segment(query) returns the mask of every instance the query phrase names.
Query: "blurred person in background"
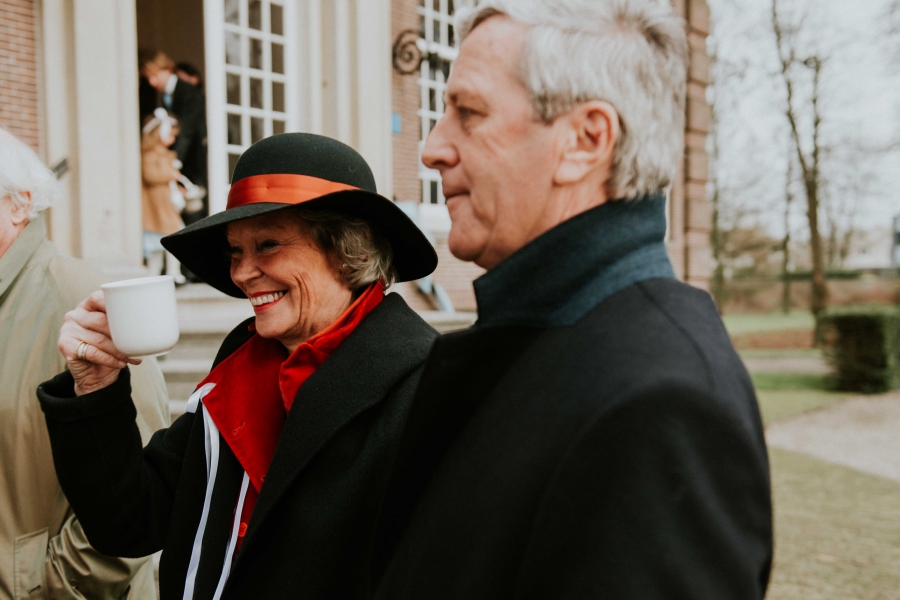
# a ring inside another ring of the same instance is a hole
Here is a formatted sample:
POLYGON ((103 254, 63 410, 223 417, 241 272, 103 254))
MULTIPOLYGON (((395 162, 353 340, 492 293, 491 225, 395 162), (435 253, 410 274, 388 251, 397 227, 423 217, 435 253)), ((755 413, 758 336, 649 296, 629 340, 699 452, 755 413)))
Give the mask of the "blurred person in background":
MULTIPOLYGON (((0 341, 0 527, 0 598, 120 599, 126 597, 141 600, 157 598, 152 562, 148 559, 132 560, 108 557, 96 551, 89 543, 58 483, 43 415, 35 391, 38 384, 65 368, 66 362, 55 343, 66 312, 75 308, 84 296, 98 289, 104 279, 79 260, 61 255, 47 238, 43 212, 52 205, 59 188, 53 174, 27 145, 0 128, 0 341)), ((146 444, 153 432, 168 425, 169 413, 165 383, 153 359, 134 370, 133 383, 140 440, 146 444)))
POLYGON ((180 164, 174 151, 170 149, 177 132, 177 121, 168 115, 165 109, 157 108, 153 116, 142 129, 141 148, 142 180, 142 219, 144 260, 154 274, 166 274, 174 276, 176 283, 184 283, 185 279, 180 270, 180 262, 170 253, 166 252, 161 243, 163 237, 181 230, 185 226, 179 213, 185 206, 184 196, 178 186, 180 164))
POLYGON ((459 15, 460 50, 447 83, 445 113, 430 133, 421 153, 425 166, 439 170, 452 226, 447 243, 452 254, 488 270, 474 282, 479 321, 469 330, 443 336, 434 344, 405 430, 393 482, 385 501, 384 540, 395 548, 375 597, 387 600, 599 598, 607 600, 761 600, 766 592, 773 552, 771 494, 766 446, 752 382, 733 348, 710 295, 676 280, 665 246, 667 197, 682 161, 688 50, 685 25, 667 0, 485 0, 459 15))
MULTIPOLYGON (((201 88, 177 76, 175 62, 164 52, 152 50, 142 50, 139 54, 140 73, 162 96, 163 107, 179 121, 179 130, 173 148, 182 164, 181 173, 194 184, 198 186, 207 187, 207 133, 205 95, 201 88)), ((199 220, 208 214, 208 199, 204 197, 202 209, 183 213, 184 223, 190 224, 199 220)))

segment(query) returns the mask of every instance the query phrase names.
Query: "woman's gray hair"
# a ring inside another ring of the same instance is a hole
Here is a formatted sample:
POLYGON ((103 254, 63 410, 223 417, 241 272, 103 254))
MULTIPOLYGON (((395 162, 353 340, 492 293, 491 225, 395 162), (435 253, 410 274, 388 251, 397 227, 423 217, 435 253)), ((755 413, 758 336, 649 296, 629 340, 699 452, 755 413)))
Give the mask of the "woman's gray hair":
POLYGON ((391 245, 378 231, 363 220, 323 209, 310 209, 298 208, 294 213, 311 227, 315 240, 325 252, 334 254, 342 265, 342 277, 350 289, 354 292, 380 280, 387 289, 399 279, 393 263, 393 253, 391 245))
POLYGON ((506 15, 530 28, 522 58, 520 77, 530 96, 538 119, 550 123, 585 100, 603 100, 613 105, 619 114, 621 134, 617 142, 608 191, 611 198, 633 198, 667 188, 674 180, 683 150, 688 49, 685 22, 675 15, 667 0, 481 0, 476 7, 460 10, 456 19, 461 41, 482 22, 495 15, 506 15))
POLYGON ((42 211, 50 207, 55 201, 59 193, 59 185, 54 174, 40 159, 31 148, 4 129, 0 127, 0 198, 8 196, 20 207, 29 201, 22 195, 27 192, 31 194, 31 202, 27 219, 32 220, 42 211))

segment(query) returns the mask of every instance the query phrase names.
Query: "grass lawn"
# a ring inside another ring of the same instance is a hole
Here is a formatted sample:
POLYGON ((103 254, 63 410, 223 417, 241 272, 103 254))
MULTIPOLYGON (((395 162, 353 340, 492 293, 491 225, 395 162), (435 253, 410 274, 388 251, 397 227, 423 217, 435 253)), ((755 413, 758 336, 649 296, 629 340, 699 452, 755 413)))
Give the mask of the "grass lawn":
POLYGON ((776 537, 775 562, 766 600, 895 600, 900 599, 900 484, 812 458, 803 454, 770 448, 776 537))
POLYGON ((764 424, 766 425, 782 419, 827 406, 848 397, 847 393, 828 391, 825 377, 821 375, 801 373, 753 373, 751 376, 757 391, 757 396, 764 424))
POLYGON ((724 315, 723 320, 727 330, 731 336, 742 334, 789 330, 810 330, 814 328, 815 322, 811 312, 796 311, 786 314, 780 312, 770 313, 737 313, 724 315))
MULTIPOLYGON (((900 600, 900 483, 873 476, 797 453, 769 447, 770 454, 775 522, 775 561, 766 600, 900 600)), ((754 373, 753 378, 765 424, 830 405, 847 397, 845 393, 828 391, 826 379, 822 375, 789 373, 754 373)))

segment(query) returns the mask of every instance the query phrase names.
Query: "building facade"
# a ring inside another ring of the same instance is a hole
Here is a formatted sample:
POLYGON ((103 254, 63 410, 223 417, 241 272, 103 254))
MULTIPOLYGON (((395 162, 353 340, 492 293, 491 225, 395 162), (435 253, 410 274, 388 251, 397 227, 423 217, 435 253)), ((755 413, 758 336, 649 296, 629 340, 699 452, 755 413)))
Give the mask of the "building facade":
MULTIPOLYGON (((411 284, 399 289, 417 309, 433 309, 451 302, 458 311, 475 309, 471 282, 482 270, 451 256, 445 244, 449 225, 438 174, 420 165, 421 142, 443 111, 442 94, 454 56, 453 11, 467 0, 21 0, 0 0, 0 124, 35 148, 48 164, 63 172, 64 198, 49 213, 50 236, 64 252, 84 258, 115 276, 141 272, 139 115, 137 48, 163 49, 177 61, 191 62, 202 73, 207 100, 210 207, 214 211, 224 209, 230 174, 238 155, 257 139, 284 131, 305 131, 329 135, 356 147, 372 167, 380 193, 400 201, 432 236, 441 261, 432 281, 445 292, 443 304, 411 284)), ((710 116, 705 97, 709 69, 705 43, 709 30, 709 14, 705 0, 675 0, 675 7, 688 23, 691 55, 684 162, 670 197, 669 252, 679 277, 704 288, 709 277, 710 210, 706 197, 708 160, 705 146, 710 116)))

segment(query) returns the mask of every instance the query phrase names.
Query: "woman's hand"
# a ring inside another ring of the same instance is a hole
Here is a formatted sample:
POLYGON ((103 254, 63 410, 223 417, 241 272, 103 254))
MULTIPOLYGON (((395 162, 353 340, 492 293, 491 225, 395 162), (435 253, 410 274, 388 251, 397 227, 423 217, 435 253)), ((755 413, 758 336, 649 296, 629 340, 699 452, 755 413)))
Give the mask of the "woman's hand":
POLYGON ((58 343, 58 348, 67 361, 69 369, 75 381, 75 394, 79 396, 107 387, 117 380, 119 372, 128 364, 140 364, 141 360, 125 356, 114 345, 111 338, 106 312, 105 300, 102 291, 96 291, 65 316, 58 343), (79 347, 83 342, 87 343, 83 353, 83 359, 78 358, 79 347))

